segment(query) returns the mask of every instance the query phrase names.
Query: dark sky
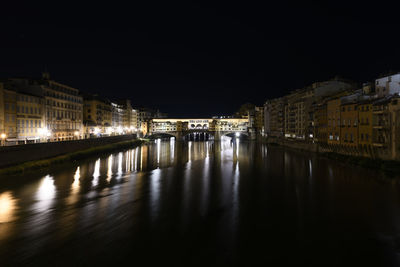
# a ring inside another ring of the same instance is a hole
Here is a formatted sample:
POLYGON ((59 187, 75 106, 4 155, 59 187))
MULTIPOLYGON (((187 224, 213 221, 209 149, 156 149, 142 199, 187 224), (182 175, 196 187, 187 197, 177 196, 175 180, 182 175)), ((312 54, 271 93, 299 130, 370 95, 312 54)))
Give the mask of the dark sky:
POLYGON ((382 73, 400 69, 399 21, 396 7, 384 5, 352 6, 339 4, 322 6, 311 2, 299 4, 250 5, 243 1, 239 4, 204 5, 159 3, 152 1, 141 1, 148 4, 127 5, 111 0, 106 4, 84 5, 60 4, 48 5, 15 1, 15 4, 1 4, 0 27, 0 77, 27 76, 38 76, 46 68, 54 79, 87 92, 98 93, 108 97, 130 98, 135 106, 144 106, 158 108, 175 116, 206 116, 232 114, 242 103, 249 102, 261 105, 266 99, 276 97, 319 80, 329 79, 337 75, 360 82, 371 80, 382 73))

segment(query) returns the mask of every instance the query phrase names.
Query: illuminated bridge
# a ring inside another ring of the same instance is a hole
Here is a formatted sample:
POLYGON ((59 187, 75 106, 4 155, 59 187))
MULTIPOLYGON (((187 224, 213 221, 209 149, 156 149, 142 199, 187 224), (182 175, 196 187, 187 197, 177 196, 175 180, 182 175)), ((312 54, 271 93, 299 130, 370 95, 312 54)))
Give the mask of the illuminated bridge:
POLYGON ((199 140, 211 140, 209 139, 219 140, 223 136, 242 136, 251 137, 249 130, 249 123, 248 119, 230 118, 195 119, 174 119, 166 118, 164 119, 154 119, 148 122, 147 129, 147 136, 151 137, 155 137, 168 135, 176 137, 177 140, 190 140, 194 141, 199 140))

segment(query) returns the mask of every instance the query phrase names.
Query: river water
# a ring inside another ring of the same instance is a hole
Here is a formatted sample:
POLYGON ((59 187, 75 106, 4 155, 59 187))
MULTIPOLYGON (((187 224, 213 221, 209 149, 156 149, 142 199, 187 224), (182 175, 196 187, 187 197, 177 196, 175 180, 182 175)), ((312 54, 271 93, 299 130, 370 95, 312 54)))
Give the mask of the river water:
POLYGON ((379 173, 321 158, 314 154, 293 151, 252 142, 237 141, 177 142, 173 140, 158 140, 134 149, 110 154, 76 163, 70 163, 44 173, 2 178, 0 182, 0 266, 18 265, 39 266, 123 266, 127 265, 146 266, 227 266, 231 265, 250 266, 254 265, 287 266, 397 266, 400 249, 400 207, 398 183, 379 173))

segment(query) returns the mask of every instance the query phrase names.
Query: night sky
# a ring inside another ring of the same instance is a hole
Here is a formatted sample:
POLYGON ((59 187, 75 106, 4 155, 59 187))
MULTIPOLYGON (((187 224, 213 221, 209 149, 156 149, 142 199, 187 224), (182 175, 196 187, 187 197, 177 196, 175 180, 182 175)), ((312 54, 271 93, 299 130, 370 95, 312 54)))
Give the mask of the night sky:
POLYGON ((261 106, 266 99, 281 96, 294 89, 300 88, 313 82, 328 79, 337 75, 360 82, 372 80, 382 73, 400 70, 399 18, 395 8, 386 5, 356 6, 341 5, 321 6, 314 3, 302 4, 279 4, 260 6, 245 3, 224 5, 162 4, 151 1, 138 5, 125 5, 109 0, 107 4, 85 5, 59 4, 50 5, 28 4, 21 2, 15 4, 2 4, 0 19, 0 77, 21 76, 38 77, 45 68, 49 71, 53 79, 87 92, 98 93, 107 97, 130 98, 135 107, 152 107, 167 112, 172 116, 205 117, 216 115, 229 115, 236 111, 242 103, 250 102, 261 106))

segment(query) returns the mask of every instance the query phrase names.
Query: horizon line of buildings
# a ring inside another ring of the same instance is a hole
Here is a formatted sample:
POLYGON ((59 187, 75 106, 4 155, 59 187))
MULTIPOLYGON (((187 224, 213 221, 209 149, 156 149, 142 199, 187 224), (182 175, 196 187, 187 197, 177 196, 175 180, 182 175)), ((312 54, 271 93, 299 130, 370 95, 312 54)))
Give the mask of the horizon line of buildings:
POLYGON ((270 139, 299 141, 317 144, 323 148, 340 153, 386 159, 400 160, 400 73, 395 73, 378 78, 373 82, 368 82, 360 86, 353 82, 337 78, 322 82, 317 82, 302 89, 293 91, 282 97, 267 100, 264 105, 264 135, 270 139))
POLYGON ((132 107, 130 100, 126 99, 120 100, 111 100, 95 94, 84 93, 77 89, 50 79, 49 73, 43 73, 41 78, 10 78, 0 80, 0 137, 2 145, 10 145, 49 141, 61 141, 122 134, 139 133, 143 122, 153 118, 166 118, 167 114, 148 108, 140 108, 136 109, 132 107))

